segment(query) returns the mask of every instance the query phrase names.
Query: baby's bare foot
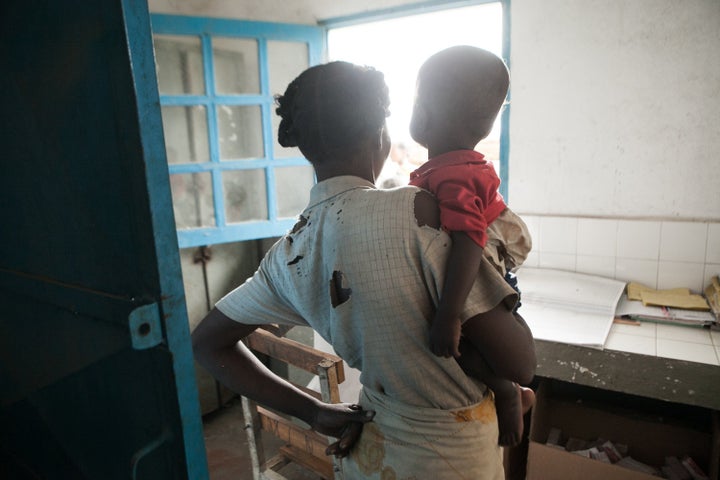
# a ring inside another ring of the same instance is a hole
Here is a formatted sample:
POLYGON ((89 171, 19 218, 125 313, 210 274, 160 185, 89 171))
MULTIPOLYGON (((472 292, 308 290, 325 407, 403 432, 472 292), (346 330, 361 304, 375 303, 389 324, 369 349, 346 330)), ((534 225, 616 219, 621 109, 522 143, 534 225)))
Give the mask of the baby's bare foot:
POLYGON ((533 390, 529 388, 520 386, 520 397, 522 408, 522 413, 524 414, 528 412, 535 404, 536 398, 535 394, 533 390))
POLYGON ((521 442, 524 427, 523 420, 523 416, 535 404, 535 393, 530 389, 513 384, 515 387, 513 394, 499 395, 496 391, 496 409, 498 418, 499 434, 498 441, 499 445, 509 447, 517 445, 521 442))

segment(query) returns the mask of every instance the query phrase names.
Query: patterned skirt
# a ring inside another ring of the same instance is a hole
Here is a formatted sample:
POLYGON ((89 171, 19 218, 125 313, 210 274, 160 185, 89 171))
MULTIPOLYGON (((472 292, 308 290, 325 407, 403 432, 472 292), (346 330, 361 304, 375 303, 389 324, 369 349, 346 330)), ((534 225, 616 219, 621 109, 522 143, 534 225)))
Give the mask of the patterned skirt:
POLYGON ((360 439, 349 456, 343 460, 344 480, 370 479, 385 480, 447 480, 465 479, 470 480, 503 480, 502 451, 498 444, 498 426, 493 397, 489 394, 478 404, 458 410, 443 410, 411 406, 398 402, 371 390, 363 389, 359 402, 366 410, 374 410, 376 414, 373 421, 365 425, 360 439))

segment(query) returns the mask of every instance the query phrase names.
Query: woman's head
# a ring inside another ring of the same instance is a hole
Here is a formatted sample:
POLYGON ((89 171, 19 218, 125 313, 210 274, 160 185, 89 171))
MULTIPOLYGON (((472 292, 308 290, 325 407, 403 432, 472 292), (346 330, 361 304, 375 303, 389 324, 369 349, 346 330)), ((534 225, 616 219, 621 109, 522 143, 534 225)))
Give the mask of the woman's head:
POLYGON ((308 68, 289 84, 284 94, 276 98, 277 106, 276 112, 281 118, 278 134, 279 144, 286 147, 299 147, 304 156, 315 165, 331 160, 338 160, 367 146, 369 142, 376 142, 380 140, 388 113, 389 99, 387 87, 382 73, 370 67, 364 67, 345 62, 333 62, 308 68))

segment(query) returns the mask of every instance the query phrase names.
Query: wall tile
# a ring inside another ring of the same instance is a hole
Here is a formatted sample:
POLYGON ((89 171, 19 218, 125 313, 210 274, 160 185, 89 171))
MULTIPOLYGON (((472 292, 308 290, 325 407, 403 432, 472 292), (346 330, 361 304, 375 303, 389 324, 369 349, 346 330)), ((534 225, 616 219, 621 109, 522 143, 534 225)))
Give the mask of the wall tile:
POLYGON ((683 287, 689 288, 696 293, 702 291, 703 286, 704 264, 698 263, 660 261, 658 268, 658 284, 657 288, 664 289, 683 287))
POLYGON ((617 258, 615 268, 615 278, 619 280, 628 282, 633 281, 638 282, 652 288, 657 288, 657 282, 658 262, 653 260, 632 259, 624 258, 617 258))
POLYGON ((649 337, 655 340, 657 334, 656 330, 657 324, 653 322, 644 321, 637 325, 633 325, 614 323, 611 328, 611 332, 642 337, 649 337))
POLYGON ((706 252, 706 263, 713 263, 720 264, 720 223, 710 223, 708 226, 708 230, 706 252))
POLYGON ((710 332, 711 339, 715 347, 720 349, 720 331, 712 330, 710 332))
POLYGON ((695 222, 662 222, 660 242, 660 260, 665 260, 687 262, 695 262, 702 263, 706 255, 707 233, 707 224, 695 222))
POLYGON ((546 252, 564 254, 575 254, 577 249, 577 238, 578 218, 550 217, 540 217, 540 224, 541 251, 546 252))
POLYGON ((615 278, 615 263, 616 261, 614 256, 601 256, 579 255, 578 254, 576 262, 576 271, 582 273, 600 276, 608 278, 615 278))
POLYGON ((535 268, 539 267, 539 253, 534 250, 529 253, 527 258, 523 264, 523 266, 535 268))
POLYGON ((541 247, 540 240, 540 217, 532 215, 521 215, 522 220, 526 223, 527 226, 532 239, 532 243, 533 251, 539 251, 541 247))
POLYGON ((659 253, 661 222, 651 221, 618 220, 617 247, 617 257, 651 260, 657 260, 659 257, 659 253))
POLYGON ((667 339, 698 344, 709 345, 713 345, 710 331, 703 328, 694 328, 685 326, 669 324, 657 324, 657 339, 667 339))
POLYGON ((576 259, 575 255, 544 252, 539 252, 539 267, 542 268, 556 269, 570 271, 575 271, 576 267, 576 259))
POLYGON ((657 355, 661 357, 670 358, 714 365, 719 365, 717 353, 715 349, 712 345, 704 345, 667 339, 657 338, 657 355))
POLYGON ((611 331, 605 343, 604 348, 612 350, 655 356, 656 354, 656 339, 653 337, 645 337, 625 334, 611 331))
POLYGON ((587 219, 581 218, 578 220, 577 253, 580 255, 588 255, 614 257, 616 254, 618 220, 609 219, 587 219))

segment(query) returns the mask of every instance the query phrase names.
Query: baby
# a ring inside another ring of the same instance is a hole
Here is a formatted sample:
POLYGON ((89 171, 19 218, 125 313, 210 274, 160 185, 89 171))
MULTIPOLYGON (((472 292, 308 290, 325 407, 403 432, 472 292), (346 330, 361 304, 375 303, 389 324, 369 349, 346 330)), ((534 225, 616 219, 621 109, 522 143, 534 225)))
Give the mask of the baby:
MULTIPOLYGON (((458 357, 461 328, 459 315, 472 285, 478 275, 480 263, 488 260, 517 291, 514 275, 510 272, 524 261, 531 248, 531 241, 525 223, 508 208, 498 190, 500 181, 492 166, 473 148, 488 135, 506 97, 509 85, 509 74, 503 61, 492 53, 471 46, 455 46, 436 53, 424 63, 418 74, 416 95, 410 128, 413 139, 428 149, 429 161, 411 174, 409 183, 430 191, 438 198, 442 227, 451 234, 453 242, 440 301, 430 330, 431 348, 437 356, 458 357)), ((505 446, 517 444, 521 439, 523 425, 520 387, 509 380, 498 378, 489 369, 482 379, 494 391, 500 432, 499 443, 505 446)))

